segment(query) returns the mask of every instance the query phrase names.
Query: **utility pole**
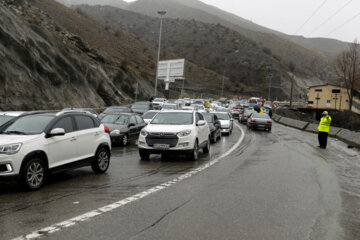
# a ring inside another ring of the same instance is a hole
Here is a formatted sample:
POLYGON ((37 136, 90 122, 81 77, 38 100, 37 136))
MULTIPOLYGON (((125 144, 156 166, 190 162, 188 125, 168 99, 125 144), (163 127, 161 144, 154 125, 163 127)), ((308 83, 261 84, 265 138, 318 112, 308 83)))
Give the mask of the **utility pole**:
POLYGON ((222 85, 221 98, 223 98, 224 88, 225 73, 226 72, 224 69, 222 80, 222 85))
POLYGON ((268 101, 271 101, 270 96, 271 98, 271 86, 272 76, 270 73, 268 76, 269 80, 269 84, 268 95, 268 101))
POLYGON ((158 11, 158 13, 160 16, 160 25, 159 40, 158 47, 157 62, 156 75, 155 84, 154 97, 158 96, 157 95, 157 89, 158 73, 158 67, 160 59, 161 45, 162 29, 163 18, 166 13, 166 11, 158 11))
POLYGON ((291 82, 290 98, 290 110, 292 108, 293 100, 293 91, 294 79, 294 75, 292 75, 291 82))
POLYGON ((184 95, 184 87, 185 77, 183 80, 181 93, 181 97, 185 96, 184 95))

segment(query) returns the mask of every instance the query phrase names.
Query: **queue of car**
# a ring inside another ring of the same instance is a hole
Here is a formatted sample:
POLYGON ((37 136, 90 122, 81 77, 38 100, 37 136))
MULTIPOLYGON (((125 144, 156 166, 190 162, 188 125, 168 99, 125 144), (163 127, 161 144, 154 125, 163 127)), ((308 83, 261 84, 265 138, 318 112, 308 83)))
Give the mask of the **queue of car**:
POLYGON ((89 165, 95 173, 105 173, 109 167, 112 145, 119 143, 124 146, 128 145, 130 141, 136 141, 140 157, 144 160, 149 159, 151 154, 161 154, 163 158, 174 154, 186 156, 190 159, 197 160, 201 151, 206 154, 210 151, 211 143, 215 143, 224 135, 232 135, 234 118, 238 118, 241 123, 246 122, 249 129, 263 128, 271 132, 272 122, 268 115, 264 113, 260 114, 231 102, 226 109, 220 102, 214 101, 205 108, 205 101, 198 99, 181 99, 171 102, 160 98, 150 102, 136 102, 131 107, 125 106, 116 106, 108 107, 99 115, 91 108, 66 108, 60 111, 10 112, 0 112, 0 179, 15 179, 28 190, 36 190, 42 187, 49 174, 89 165))

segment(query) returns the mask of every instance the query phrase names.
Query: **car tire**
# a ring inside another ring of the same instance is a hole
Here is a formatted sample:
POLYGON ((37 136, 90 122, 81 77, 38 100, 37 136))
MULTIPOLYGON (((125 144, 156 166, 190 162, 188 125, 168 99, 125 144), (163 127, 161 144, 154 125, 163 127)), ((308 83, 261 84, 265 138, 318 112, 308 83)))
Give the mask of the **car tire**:
POLYGON ((268 132, 271 132, 271 127, 269 127, 268 130, 268 132))
POLYGON ((22 185, 26 190, 33 191, 37 190, 41 188, 45 182, 47 174, 47 171, 46 166, 43 160, 39 158, 34 158, 25 163, 21 176, 21 183, 22 185))
POLYGON ((194 147, 191 153, 191 160, 195 161, 198 160, 199 154, 199 147, 197 139, 194 145, 194 147))
POLYGON ((122 142, 121 142, 123 146, 127 146, 129 142, 129 139, 127 134, 126 133, 123 137, 122 142))
POLYGON ((139 149, 139 154, 141 159, 144 160, 148 160, 150 156, 150 153, 141 149, 139 149))
POLYGON ((203 149, 203 153, 209 153, 210 151, 210 137, 209 137, 206 145, 203 149))
POLYGON ((218 140, 221 140, 222 135, 220 130, 219 133, 218 140))
POLYGON ((104 173, 108 170, 110 163, 110 152, 107 148, 103 147, 104 148, 100 148, 95 155, 95 159, 91 165, 92 170, 96 173, 104 173))

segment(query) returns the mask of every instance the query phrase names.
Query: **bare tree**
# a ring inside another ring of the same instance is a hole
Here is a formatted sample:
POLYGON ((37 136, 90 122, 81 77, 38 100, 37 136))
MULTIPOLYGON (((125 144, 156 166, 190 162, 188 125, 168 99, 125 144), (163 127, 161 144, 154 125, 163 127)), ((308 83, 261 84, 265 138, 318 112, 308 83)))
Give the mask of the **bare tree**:
POLYGON ((357 40, 355 38, 354 42, 349 45, 349 49, 343 52, 337 56, 336 61, 336 71, 342 82, 344 82, 349 100, 349 110, 351 111, 353 103, 354 92, 357 81, 359 81, 360 67, 360 47, 357 40))

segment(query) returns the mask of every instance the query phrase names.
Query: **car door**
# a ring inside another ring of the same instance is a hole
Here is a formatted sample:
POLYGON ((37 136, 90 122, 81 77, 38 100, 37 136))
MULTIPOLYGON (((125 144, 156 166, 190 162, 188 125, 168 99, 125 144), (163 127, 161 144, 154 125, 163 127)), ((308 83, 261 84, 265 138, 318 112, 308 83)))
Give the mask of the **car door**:
MULTIPOLYGON (((197 126, 198 129, 199 143, 200 144, 204 143, 208 138, 206 128, 208 128, 208 125, 205 124, 204 126, 197 126)), ((196 113, 196 123, 200 120, 204 120, 204 118, 200 113, 196 113)))
POLYGON ((99 134, 99 128, 95 127, 95 124, 93 120, 90 116, 82 115, 76 115, 74 116, 76 127, 76 140, 78 148, 78 152, 80 159, 84 159, 95 156, 94 155, 97 147, 96 145, 96 141, 97 137, 99 134))
POLYGON ((78 148, 76 140, 76 135, 74 123, 72 117, 68 116, 60 119, 56 122, 54 124, 50 129, 50 131, 56 128, 61 128, 65 130, 65 135, 61 136, 57 136, 51 137, 46 139, 47 143, 48 158, 49 164, 49 168, 60 166, 78 159, 78 148))
POLYGON ((129 120, 129 139, 133 140, 138 136, 137 133, 137 126, 136 115, 132 115, 129 120))
POLYGON ((138 139, 140 132, 146 125, 146 124, 142 117, 138 115, 136 115, 137 124, 136 128, 137 126, 136 138, 137 139, 138 139))

